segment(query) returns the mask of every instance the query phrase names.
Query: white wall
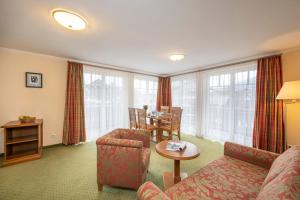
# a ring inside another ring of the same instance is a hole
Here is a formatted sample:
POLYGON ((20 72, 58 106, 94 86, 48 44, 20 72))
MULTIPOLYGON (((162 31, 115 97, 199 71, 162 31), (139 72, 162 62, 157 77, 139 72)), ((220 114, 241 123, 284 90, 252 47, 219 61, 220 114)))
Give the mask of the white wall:
MULTIPOLYGON (((19 115, 29 115, 44 119, 44 146, 61 143, 62 139, 64 112, 65 94, 67 71, 67 62, 65 59, 13 50, 0 48, 0 126, 11 120, 17 120, 19 115), (43 74, 43 88, 25 88, 25 72, 35 72, 43 74)), ((3 153, 3 130, 1 127, 0 132, 0 153, 3 153)))

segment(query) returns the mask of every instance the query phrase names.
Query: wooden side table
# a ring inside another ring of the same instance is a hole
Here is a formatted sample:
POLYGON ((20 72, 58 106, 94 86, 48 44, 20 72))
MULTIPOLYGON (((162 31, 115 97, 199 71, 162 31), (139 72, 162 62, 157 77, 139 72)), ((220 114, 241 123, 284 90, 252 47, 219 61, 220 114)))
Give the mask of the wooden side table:
POLYGON ((163 175, 164 189, 166 190, 170 187, 179 182, 188 176, 187 173, 183 172, 181 174, 180 169, 180 160, 190 160, 195 158, 199 156, 200 152, 197 146, 191 143, 185 141, 181 141, 186 144, 186 148, 182 151, 170 151, 166 150, 166 148, 168 141, 162 141, 156 145, 156 152, 162 156, 174 160, 174 173, 170 172, 165 172, 163 175))
POLYGON ((0 128, 4 128, 4 159, 3 166, 11 165, 14 164, 26 161, 40 158, 42 154, 43 140, 43 119, 36 119, 35 122, 29 123, 22 123, 19 121, 12 121, 5 124, 0 128))

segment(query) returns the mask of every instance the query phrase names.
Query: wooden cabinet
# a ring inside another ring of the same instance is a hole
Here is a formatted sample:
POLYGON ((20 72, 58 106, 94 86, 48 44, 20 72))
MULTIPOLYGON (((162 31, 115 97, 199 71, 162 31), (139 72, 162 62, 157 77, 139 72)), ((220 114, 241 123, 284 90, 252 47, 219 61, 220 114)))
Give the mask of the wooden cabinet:
POLYGON ((4 159, 3 166, 15 164, 17 163, 40 158, 42 154, 43 140, 43 119, 36 119, 35 122, 29 123, 22 123, 19 121, 11 121, 1 127, 4 128, 4 159))

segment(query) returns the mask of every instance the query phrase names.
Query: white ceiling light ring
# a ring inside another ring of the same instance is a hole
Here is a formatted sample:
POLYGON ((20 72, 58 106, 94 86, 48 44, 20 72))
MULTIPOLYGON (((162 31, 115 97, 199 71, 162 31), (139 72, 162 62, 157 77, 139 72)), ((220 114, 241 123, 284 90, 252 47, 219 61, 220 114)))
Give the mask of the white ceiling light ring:
POLYGON ((173 54, 169 56, 169 59, 172 61, 177 62, 175 61, 179 61, 183 59, 184 59, 185 55, 183 54, 173 54))
POLYGON ((57 23, 66 28, 72 30, 82 30, 86 28, 87 26, 87 22, 84 17, 75 12, 65 9, 59 8, 51 11, 52 16, 57 23))

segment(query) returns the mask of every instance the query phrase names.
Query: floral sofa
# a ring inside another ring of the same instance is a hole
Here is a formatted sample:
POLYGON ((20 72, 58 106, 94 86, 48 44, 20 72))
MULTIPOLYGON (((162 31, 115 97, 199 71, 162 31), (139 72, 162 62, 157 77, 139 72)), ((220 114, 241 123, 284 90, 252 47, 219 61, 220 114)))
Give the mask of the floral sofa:
POLYGON ((254 199, 265 200, 280 199, 284 200, 295 199, 300 199, 300 146, 295 146, 289 149, 280 155, 232 143, 226 142, 224 146, 224 156, 219 159, 214 161, 172 187, 163 192, 151 182, 144 183, 138 190, 137 197, 140 200, 185 200, 208 199, 216 199, 220 200, 227 199, 254 199))
POLYGON ((150 133, 145 131, 138 130, 122 129, 116 129, 111 132, 96 140, 97 150, 97 178, 98 188, 101 192, 104 185, 114 186, 126 188, 138 189, 141 184, 144 183, 147 174, 150 158, 150 133))

